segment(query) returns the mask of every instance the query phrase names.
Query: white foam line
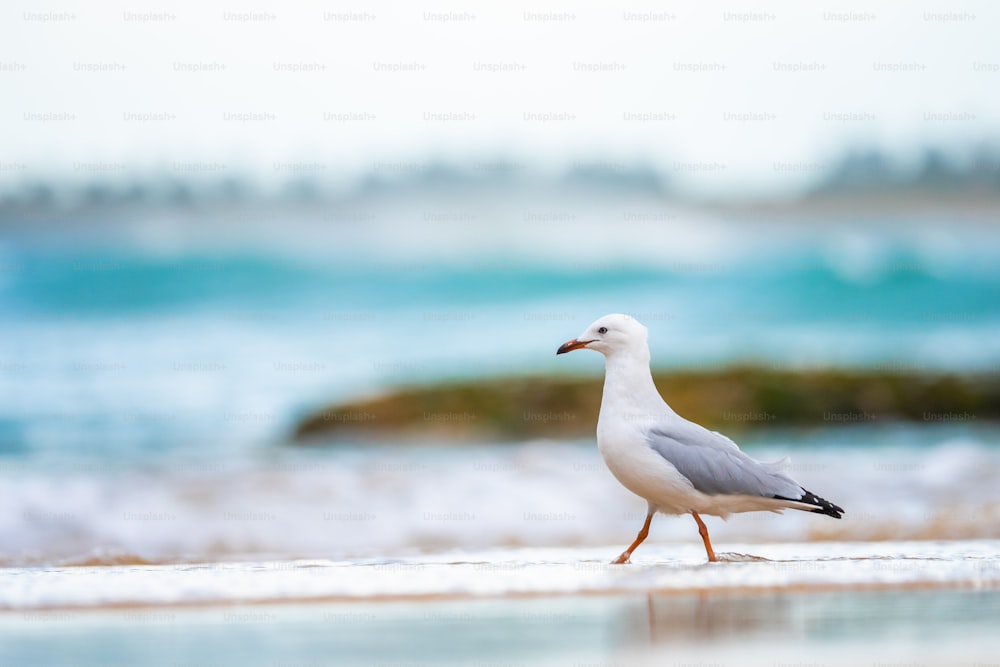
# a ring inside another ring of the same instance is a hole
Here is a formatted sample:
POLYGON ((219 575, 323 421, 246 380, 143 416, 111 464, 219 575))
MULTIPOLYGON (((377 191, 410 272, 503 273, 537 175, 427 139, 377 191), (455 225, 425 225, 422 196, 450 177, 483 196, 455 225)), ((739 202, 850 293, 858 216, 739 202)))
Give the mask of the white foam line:
POLYGON ((651 546, 629 566, 611 566, 606 562, 616 549, 528 549, 451 553, 382 561, 334 561, 324 560, 142 566, 46 568, 11 568, 0 570, 0 609, 21 610, 123 606, 247 603, 341 599, 352 600, 526 595, 607 594, 628 592, 709 590, 945 587, 1000 590, 1000 540, 947 542, 822 543, 766 545, 738 545, 737 549, 771 560, 707 564, 697 547, 651 546))

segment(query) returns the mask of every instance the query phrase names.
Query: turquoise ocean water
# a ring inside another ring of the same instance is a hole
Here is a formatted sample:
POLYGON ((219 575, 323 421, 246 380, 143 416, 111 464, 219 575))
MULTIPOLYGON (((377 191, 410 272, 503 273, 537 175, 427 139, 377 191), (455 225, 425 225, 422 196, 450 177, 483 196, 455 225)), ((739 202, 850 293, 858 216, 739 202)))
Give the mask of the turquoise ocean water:
MULTIPOLYGON (((318 501, 326 514, 369 512, 349 491, 390 483, 426 500, 424 459, 391 447, 348 446, 337 452, 299 452, 283 445, 295 420, 314 406, 407 383, 524 373, 600 374, 599 357, 556 358, 555 348, 605 312, 629 312, 648 325, 655 366, 685 369, 734 363, 994 373, 1000 366, 1000 243, 990 225, 878 221, 845 229, 813 222, 774 228, 734 223, 656 231, 650 222, 623 228, 627 243, 589 237, 585 223, 536 216, 488 244, 443 225, 358 240, 359 234, 331 234, 300 244, 173 243, 80 234, 9 234, 0 241, 0 506, 0 558, 14 562, 83 557, 101 549, 170 558, 181 554, 267 552, 314 552, 324 545, 312 523, 295 527, 302 508, 318 501), (227 522, 220 532, 219 518, 256 514, 289 520, 227 522), (163 516, 173 521, 126 521, 128 516, 163 516)), ((994 470, 996 434, 990 426, 972 422, 909 430, 875 428, 780 436, 776 442, 811 453, 794 455, 802 465, 837 467, 823 452, 842 445, 878 447, 883 465, 909 466, 905 443, 920 443, 954 464, 926 484, 950 484, 967 468, 994 470)), ((591 445, 523 445, 476 457, 447 447, 426 452, 457 472, 443 481, 442 497, 474 498, 496 466, 508 466, 516 485, 535 457, 558 474, 563 461, 572 460, 605 485, 591 445)), ((462 531, 419 530, 401 537, 403 543, 462 545, 462 531)), ((508 526, 507 541, 545 539, 508 526)), ((817 483, 838 479, 839 470, 815 470, 817 483)), ((588 539, 617 536, 617 522, 607 519, 608 531, 588 539)), ((392 533, 369 520, 359 532, 392 533)), ((405 499, 388 495, 383 512, 405 499)), ((572 531, 558 539, 587 541, 572 531)), ((757 444, 770 454, 773 437, 757 444)), ((900 489, 923 488, 908 478, 900 489)), ((885 476, 866 461, 871 477, 885 476)))

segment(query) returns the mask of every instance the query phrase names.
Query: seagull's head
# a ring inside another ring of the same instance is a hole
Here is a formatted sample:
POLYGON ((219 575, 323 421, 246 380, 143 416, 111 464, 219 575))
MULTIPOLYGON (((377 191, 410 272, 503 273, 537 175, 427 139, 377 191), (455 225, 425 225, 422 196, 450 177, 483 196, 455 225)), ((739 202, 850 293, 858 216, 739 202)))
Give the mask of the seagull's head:
POLYGON ((648 329, 631 316, 620 314, 610 314, 600 318, 587 327, 583 333, 575 339, 569 340, 557 349, 557 355, 583 348, 591 349, 599 352, 607 357, 617 352, 648 350, 647 343, 648 329))

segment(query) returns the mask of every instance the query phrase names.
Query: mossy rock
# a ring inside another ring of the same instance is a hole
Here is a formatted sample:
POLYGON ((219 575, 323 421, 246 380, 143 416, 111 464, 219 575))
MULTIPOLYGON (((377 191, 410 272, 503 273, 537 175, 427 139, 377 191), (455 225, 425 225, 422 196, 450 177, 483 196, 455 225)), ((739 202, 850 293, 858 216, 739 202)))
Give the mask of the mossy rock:
MULTIPOLYGON (((679 414, 713 429, 736 431, 762 427, 806 426, 864 422, 875 423, 907 420, 920 422, 1000 420, 1000 375, 917 374, 844 370, 779 370, 768 368, 736 367, 709 371, 655 372, 654 379, 663 396, 679 414)), ((304 444, 350 438, 399 438, 444 440, 554 438, 581 438, 594 434, 602 391, 602 378, 536 377, 528 376, 401 387, 378 396, 328 406, 305 417, 294 430, 293 441, 304 444)))

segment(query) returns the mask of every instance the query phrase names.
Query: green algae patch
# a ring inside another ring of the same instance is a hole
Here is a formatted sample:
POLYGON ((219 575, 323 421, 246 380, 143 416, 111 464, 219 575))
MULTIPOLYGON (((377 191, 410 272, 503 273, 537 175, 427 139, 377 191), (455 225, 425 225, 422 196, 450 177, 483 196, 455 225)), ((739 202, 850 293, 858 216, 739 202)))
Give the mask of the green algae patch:
MULTIPOLYGON (((787 370, 751 367, 734 367, 714 370, 653 373, 655 382, 668 403, 681 415, 711 428, 728 432, 765 427, 804 427, 859 423, 872 424, 906 421, 929 423, 956 422, 983 422, 1000 419, 1000 375, 897 372, 857 370, 787 370)), ((381 395, 330 405, 305 416, 294 429, 292 442, 309 443, 346 439, 509 440, 540 438, 566 439, 593 436, 600 405, 603 379, 599 378, 525 376, 456 381, 394 388, 381 395)))

